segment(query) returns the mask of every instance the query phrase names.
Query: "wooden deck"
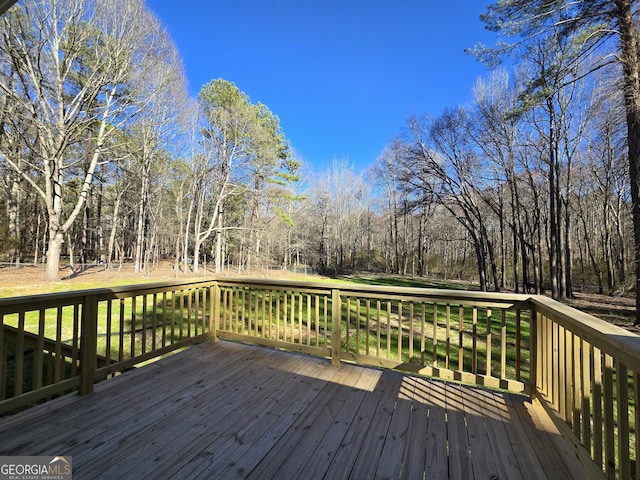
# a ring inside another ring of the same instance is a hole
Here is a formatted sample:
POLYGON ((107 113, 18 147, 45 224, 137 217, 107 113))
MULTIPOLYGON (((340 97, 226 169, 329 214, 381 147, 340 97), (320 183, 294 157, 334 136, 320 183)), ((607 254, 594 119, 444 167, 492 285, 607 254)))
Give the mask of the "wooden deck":
POLYGON ((74 479, 106 478, 157 479, 167 478, 340 479, 406 478, 411 479, 519 479, 579 479, 590 478, 540 407, 532 406, 525 397, 347 364, 335 368, 326 360, 282 351, 221 341, 200 345, 97 385, 94 393, 86 396, 72 394, 0 420, 0 455, 63 455, 72 457, 74 479))

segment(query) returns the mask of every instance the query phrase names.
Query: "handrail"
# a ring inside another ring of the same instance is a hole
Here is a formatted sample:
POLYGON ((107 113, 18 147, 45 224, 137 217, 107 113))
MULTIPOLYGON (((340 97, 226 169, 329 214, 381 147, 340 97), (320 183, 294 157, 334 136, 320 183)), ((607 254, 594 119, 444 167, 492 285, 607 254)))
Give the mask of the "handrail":
POLYGON ((537 354, 535 395, 567 438, 573 442, 578 455, 587 454, 605 473, 608 478, 636 478, 640 471, 640 459, 636 450, 640 428, 640 336, 545 297, 535 296, 530 299, 536 313, 536 326, 537 354))
POLYGON ((579 336, 604 352, 614 355, 636 371, 640 371, 640 336, 623 328, 605 321, 549 298, 540 295, 529 298, 537 311, 547 316, 553 316, 554 322, 579 336))
POLYGON ((516 391, 530 392, 530 373, 529 304, 525 295, 470 291, 363 285, 332 282, 301 282, 281 280, 218 278, 218 284, 221 289, 221 324, 214 327, 218 336, 332 357, 334 363, 346 360, 516 391), (500 355, 492 356, 495 342, 500 345, 500 355))
POLYGON ((208 279, 159 282, 139 285, 0 299, 0 414, 70 391, 91 392, 94 382, 194 343, 221 338, 244 341, 329 357, 335 363, 351 361, 528 393, 547 410, 580 457, 593 460, 609 478, 632 478, 640 469, 636 446, 640 418, 640 336, 542 296, 322 282, 217 277, 208 279))
POLYGON ((20 311, 25 311, 35 307, 39 308, 42 306, 51 307, 61 305, 69 305, 79 298, 88 295, 94 295, 100 300, 105 300, 111 298, 120 298, 137 294, 141 292, 147 293, 162 292, 182 286, 188 286, 192 287, 206 285, 211 285, 214 280, 209 278, 200 280, 175 280, 145 283, 141 284, 97 288, 40 294, 0 298, 0 314, 18 313, 20 311))
POLYGON ((201 281, 185 280, 160 282, 138 285, 16 297, 0 299, 0 414, 12 411, 73 390, 84 394, 92 391, 94 383, 144 362, 198 342, 211 338, 211 313, 204 308, 215 304, 211 301, 214 282, 210 279, 201 281))

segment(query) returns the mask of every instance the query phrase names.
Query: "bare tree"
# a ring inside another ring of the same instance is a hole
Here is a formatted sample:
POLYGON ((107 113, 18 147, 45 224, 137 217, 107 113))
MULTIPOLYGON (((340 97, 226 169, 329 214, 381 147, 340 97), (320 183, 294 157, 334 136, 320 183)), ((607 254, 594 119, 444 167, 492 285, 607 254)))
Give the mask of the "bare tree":
POLYGON ((527 256, 526 238, 523 234, 521 218, 523 207, 520 189, 519 173, 516 161, 516 152, 518 148, 518 118, 513 114, 517 107, 518 91, 506 70, 495 70, 487 80, 479 78, 474 87, 474 104, 476 111, 476 121, 470 124, 471 128, 470 132, 478 148, 491 163, 487 164, 497 188, 488 189, 484 198, 498 217, 500 226, 501 274, 500 286, 504 286, 508 261, 507 254, 509 247, 506 243, 506 225, 509 229, 512 241, 510 250, 512 254, 513 281, 516 292, 520 289, 519 253, 522 253, 522 284, 528 283, 526 266, 528 262, 527 256))
POLYGON ((348 161, 344 160, 334 160, 329 168, 318 175, 309 192, 309 204, 310 214, 305 220, 309 246, 312 252, 312 263, 323 273, 332 273, 339 274, 357 269, 360 248, 366 235, 365 219, 370 211, 371 196, 369 188, 362 174, 356 174, 348 161))
POLYGON ((66 1, 43 0, 36 2, 22 2, 1 18, 0 58, 9 65, 0 74, 0 90, 16 113, 4 128, 11 131, 0 139, 0 157, 36 191, 46 205, 48 224, 47 266, 45 278, 57 281, 60 255, 65 235, 81 213, 93 184, 95 173, 109 138, 153 100, 149 90, 160 67, 158 54, 168 42, 165 32, 140 0, 72 0, 66 1), (66 186, 77 164, 85 164, 80 180, 81 186, 73 196, 66 186), (85 158, 80 158, 75 146, 81 143, 92 146, 85 158))
POLYGON ((471 143, 467 134, 469 118, 467 112, 461 108, 448 110, 435 120, 413 118, 409 118, 409 127, 410 137, 405 140, 405 153, 403 157, 403 172, 402 181, 411 188, 422 189, 436 200, 454 219, 461 223, 470 237, 475 250, 480 288, 487 290, 490 272, 494 289, 499 290, 500 286, 494 249, 494 243, 488 232, 488 220, 485 203, 482 197, 482 191, 490 186, 483 175, 483 161, 471 143))
POLYGON ((502 0, 488 6, 486 14, 481 17, 489 29, 513 37, 519 37, 515 43, 502 42, 495 48, 478 47, 472 52, 485 61, 494 62, 506 53, 519 55, 542 38, 555 38, 569 46, 570 59, 560 64, 553 64, 536 79, 536 83, 544 80, 544 76, 550 73, 554 76, 583 62, 587 65, 580 76, 566 79, 571 82, 598 71, 615 62, 619 63, 621 67, 617 72, 622 84, 627 130, 627 155, 631 197, 634 238, 634 266, 636 274, 636 324, 640 324, 640 81, 640 31, 638 27, 639 1, 635 0, 552 1, 538 0, 524 2, 517 0, 502 0))
POLYGON ((619 92, 605 76, 599 76, 594 83, 591 104, 596 112, 592 127, 589 132, 587 146, 584 153, 584 167, 581 177, 583 194, 579 196, 578 201, 582 201, 582 207, 577 211, 583 223, 586 245, 593 268, 597 276, 600 290, 604 294, 604 288, 600 260, 604 262, 606 277, 607 294, 612 294, 625 279, 626 268, 625 261, 626 251, 624 236, 620 234, 622 225, 620 207, 625 204, 625 197, 628 190, 628 178, 625 169, 624 149, 626 145, 624 127, 619 121, 623 111, 623 101, 619 92), (587 228, 588 218, 594 218, 593 228, 587 228), (600 252, 596 249, 600 244, 600 252))
POLYGON ((185 130, 185 114, 195 110, 189 110, 185 83, 180 58, 170 42, 156 50, 154 54, 160 56, 164 61, 159 60, 152 65, 164 65, 153 78, 155 82, 150 88, 150 94, 153 99, 137 117, 135 123, 131 128, 130 154, 136 165, 136 190, 139 194, 137 210, 136 238, 134 264, 134 271, 139 272, 144 270, 149 251, 153 248, 148 238, 149 226, 155 224, 148 219, 152 208, 150 204, 154 174, 162 177, 168 172, 166 158, 171 145, 178 135, 185 130))

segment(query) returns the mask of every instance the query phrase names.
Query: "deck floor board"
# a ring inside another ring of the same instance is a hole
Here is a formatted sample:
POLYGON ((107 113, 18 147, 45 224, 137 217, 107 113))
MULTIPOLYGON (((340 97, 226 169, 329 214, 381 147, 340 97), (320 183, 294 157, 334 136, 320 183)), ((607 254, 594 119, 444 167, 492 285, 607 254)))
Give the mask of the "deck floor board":
POLYGON ((73 394, 0 419, 0 455, 71 455, 75 478, 174 478, 339 479, 354 478, 504 478, 545 479, 569 472, 575 478, 588 478, 541 407, 531 404, 526 397, 349 364, 333 367, 328 360, 265 348, 223 341, 199 345, 96 385, 94 393, 83 397, 73 394))

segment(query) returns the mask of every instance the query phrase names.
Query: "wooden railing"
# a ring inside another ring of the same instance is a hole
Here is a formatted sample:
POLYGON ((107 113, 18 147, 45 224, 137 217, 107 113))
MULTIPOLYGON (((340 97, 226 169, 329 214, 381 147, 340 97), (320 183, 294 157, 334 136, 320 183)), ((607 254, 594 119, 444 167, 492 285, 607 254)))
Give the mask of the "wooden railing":
POLYGON ((530 306, 523 296, 462 291, 353 285, 330 285, 321 283, 235 280, 228 279, 217 283, 221 293, 220 322, 214 326, 218 337, 240 340, 332 357, 334 363, 345 360, 383 367, 400 369, 432 376, 521 392, 529 391, 530 331, 530 306))
POLYGON ((212 314, 210 310, 215 303, 211 301, 214 282, 195 282, 190 281, 154 284, 0 299, 0 415, 74 390, 84 393, 92 392, 94 382, 101 380, 157 357, 210 338, 212 314))
POLYGON ((634 478, 640 470, 636 448, 636 432, 640 431, 640 415, 636 414, 640 399, 640 337, 544 297, 462 291, 250 279, 218 278, 213 280, 172 282, 0 300, 0 413, 9 412, 70 391, 91 392, 95 382, 206 339, 231 339, 328 357, 336 364, 349 361, 412 372, 457 381, 527 393, 546 408, 578 455, 600 469, 610 478, 634 478))
POLYGON ((537 296, 530 299, 536 314, 535 334, 537 357, 535 376, 535 394, 563 431, 566 438, 583 448, 576 448, 578 453, 587 453, 606 474, 607 478, 637 478, 640 474, 640 459, 637 453, 637 445, 640 423, 640 336, 544 297, 537 296))

